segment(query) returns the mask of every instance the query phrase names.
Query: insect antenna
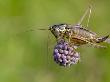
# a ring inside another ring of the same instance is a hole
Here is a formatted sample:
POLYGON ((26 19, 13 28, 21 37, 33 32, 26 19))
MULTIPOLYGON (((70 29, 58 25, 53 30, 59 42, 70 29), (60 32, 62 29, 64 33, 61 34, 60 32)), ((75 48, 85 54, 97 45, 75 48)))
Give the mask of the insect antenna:
POLYGON ((49 48, 50 50, 49 45, 49 39, 50 41, 49 30, 51 29, 45 28, 37 28, 33 29, 29 29, 24 32, 37 31, 47 31, 47 35, 46 46, 46 52, 45 50, 46 54, 45 52, 44 57, 46 58, 44 62, 45 62, 47 68, 51 67, 50 66, 49 63, 50 65, 49 60, 49 48))
POLYGON ((46 59, 47 68, 49 68, 49 42, 50 38, 49 35, 49 31, 47 36, 47 40, 46 45, 47 43, 46 47, 47 45, 46 53, 47 61, 46 59))
POLYGON ((51 29, 47 28, 39 28, 35 29, 29 29, 24 32, 35 31, 47 31, 47 35, 46 46, 46 54, 45 52, 44 57, 46 57, 45 62, 47 68, 51 67, 50 66, 49 57, 50 59, 49 55, 49 51, 50 49, 49 44, 50 38, 49 34, 50 36, 49 31, 51 29))
POLYGON ((50 67, 49 63, 50 65, 49 60, 49 39, 50 41, 49 30, 51 29, 45 28, 39 28, 31 29, 30 27, 30 29, 23 31, 26 32, 39 31, 47 31, 47 37, 46 44, 46 48, 45 52, 46 52, 44 55, 45 59, 46 58, 44 62, 45 62, 46 67, 49 68, 50 67))
POLYGON ((44 31, 45 30, 50 30, 48 29, 36 28, 38 29, 30 29, 25 31, 25 32, 34 31, 40 30, 44 31))
POLYGON ((15 34, 15 36, 17 36, 23 33, 24 33, 35 31, 39 31, 37 30, 42 31, 48 31, 50 29, 42 28, 37 28, 33 29, 29 28, 29 29, 23 31, 15 34))

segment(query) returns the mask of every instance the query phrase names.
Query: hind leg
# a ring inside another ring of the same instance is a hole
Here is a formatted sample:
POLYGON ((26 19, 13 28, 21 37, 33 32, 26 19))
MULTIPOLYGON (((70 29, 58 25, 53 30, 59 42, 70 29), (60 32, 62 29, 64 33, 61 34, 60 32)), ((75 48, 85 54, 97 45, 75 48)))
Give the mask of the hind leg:
POLYGON ((95 43, 88 42, 88 44, 89 44, 96 48, 107 48, 105 46, 99 45, 95 43))

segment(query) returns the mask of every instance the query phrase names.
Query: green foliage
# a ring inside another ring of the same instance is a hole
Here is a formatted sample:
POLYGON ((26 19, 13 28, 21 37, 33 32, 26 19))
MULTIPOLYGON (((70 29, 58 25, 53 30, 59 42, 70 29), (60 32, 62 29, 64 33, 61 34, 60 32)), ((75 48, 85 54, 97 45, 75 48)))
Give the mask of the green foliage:
MULTIPOLYGON (((52 51, 55 44, 55 41, 54 36, 52 36, 50 32, 46 31, 42 31, 38 30, 34 31, 30 31, 26 32, 26 30, 33 29, 42 28, 46 28, 50 25, 61 23, 76 24, 79 20, 80 18, 83 14, 89 3, 88 0, 36 0, 0 0, 0 82, 110 82, 110 64, 109 66, 110 60, 110 47, 108 43, 108 49, 100 49, 87 47, 81 48, 79 50, 81 54, 81 61, 79 64, 71 66, 70 68, 66 68, 58 66, 53 60, 53 56, 52 51), (49 33, 49 38, 47 38, 47 37, 49 33), (47 46, 47 42, 48 40, 48 44, 47 46)), ((109 17, 110 13, 109 5, 110 1, 106 0, 94 1, 93 9, 88 29, 90 29, 94 31, 98 34, 104 36, 102 35, 107 35, 107 32, 108 34, 110 30, 109 26, 110 26, 109 20, 110 21, 109 17)))

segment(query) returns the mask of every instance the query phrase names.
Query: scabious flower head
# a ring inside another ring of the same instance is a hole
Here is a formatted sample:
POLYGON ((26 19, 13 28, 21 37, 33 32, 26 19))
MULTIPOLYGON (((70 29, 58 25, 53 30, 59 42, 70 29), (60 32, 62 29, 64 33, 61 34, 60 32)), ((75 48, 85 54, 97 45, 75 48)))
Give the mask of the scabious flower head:
POLYGON ((73 64, 77 64, 79 62, 80 58, 80 54, 77 52, 75 50, 74 46, 70 46, 69 43, 63 40, 60 40, 56 45, 54 48, 53 57, 54 55, 54 61, 60 65, 60 66, 64 66, 67 67, 73 64))

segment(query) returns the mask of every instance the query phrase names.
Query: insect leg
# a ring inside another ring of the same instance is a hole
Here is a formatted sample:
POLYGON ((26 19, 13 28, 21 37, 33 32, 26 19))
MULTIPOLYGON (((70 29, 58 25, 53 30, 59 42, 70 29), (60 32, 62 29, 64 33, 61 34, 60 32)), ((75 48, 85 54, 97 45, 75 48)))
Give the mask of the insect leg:
POLYGON ((93 43, 83 38, 81 38, 82 40, 94 47, 99 48, 107 48, 104 46, 102 46, 95 43, 93 43))
POLYGON ((99 48, 105 48, 107 47, 94 43, 93 43, 89 41, 85 40, 87 43, 94 47, 99 48))
POLYGON ((88 26, 90 19, 92 6, 90 6, 88 19, 87 18, 87 23, 86 27, 88 27, 88 26))
POLYGON ((107 48, 104 46, 102 46, 95 43, 92 43, 88 41, 86 41, 86 42, 94 47, 99 48, 107 48))
POLYGON ((89 12, 89 16, 87 22, 87 28, 88 26, 89 20, 90 18, 92 5, 88 5, 90 6, 88 7, 83 15, 79 21, 77 25, 81 25, 81 23, 82 23, 84 19, 87 15, 89 12))

